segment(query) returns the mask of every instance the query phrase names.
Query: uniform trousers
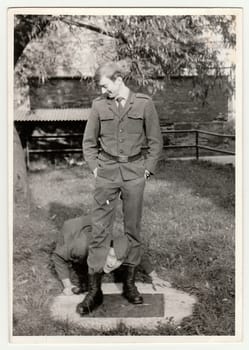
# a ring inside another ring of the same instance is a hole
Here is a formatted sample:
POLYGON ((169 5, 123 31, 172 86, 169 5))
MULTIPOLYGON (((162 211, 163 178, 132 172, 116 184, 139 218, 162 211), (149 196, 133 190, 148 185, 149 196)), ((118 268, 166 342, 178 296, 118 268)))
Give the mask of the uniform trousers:
MULTIPOLYGON (((124 226, 124 233, 127 237, 129 242, 129 249, 124 261, 124 264, 136 266, 139 265, 141 258, 141 247, 140 232, 143 202, 143 197, 145 185, 145 180, 143 176, 130 180, 124 180, 120 172, 115 180, 111 180, 103 177, 97 176, 93 195, 92 216, 92 239, 90 243, 87 264, 88 262, 89 274, 98 272, 102 272, 110 246, 111 241, 113 238, 113 226, 117 204, 120 194, 122 197, 122 203, 124 226)), ((116 253, 118 259, 123 258, 122 256, 118 256, 117 252, 123 251, 119 248, 116 253)))

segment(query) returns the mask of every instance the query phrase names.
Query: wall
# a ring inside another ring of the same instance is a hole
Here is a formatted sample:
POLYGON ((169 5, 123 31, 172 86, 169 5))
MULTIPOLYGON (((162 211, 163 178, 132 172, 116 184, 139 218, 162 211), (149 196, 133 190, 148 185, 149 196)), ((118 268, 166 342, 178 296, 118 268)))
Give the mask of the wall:
MULTIPOLYGON (((203 106, 200 101, 191 100, 189 92, 192 88, 193 78, 189 77, 178 77, 166 82, 164 91, 159 91, 152 97, 159 115, 161 126, 166 130, 179 130, 198 129, 220 133, 233 133, 233 129, 229 127, 228 118, 228 99, 221 87, 216 87, 211 91, 206 104, 203 106)), ((48 80, 43 84, 34 78, 30 80, 30 100, 31 108, 90 108, 92 99, 98 95, 98 91, 91 85, 90 80, 84 80, 77 78, 52 78, 48 80)), ((164 145, 183 145, 195 143, 195 135, 186 133, 164 134, 164 145)), ((224 139, 216 136, 202 136, 200 140, 200 144, 230 150, 234 150, 234 142, 224 142, 224 139)), ((146 89, 136 86, 133 82, 128 84, 132 90, 148 93, 146 89)))
MULTIPOLYGON (((189 95, 189 92, 192 88, 193 78, 189 77, 179 77, 165 83, 165 87, 163 91, 159 91, 152 97, 157 109, 159 115, 160 121, 162 125, 169 125, 179 123, 205 123, 217 120, 221 121, 226 121, 228 116, 228 99, 221 89, 217 87, 211 91, 206 103, 203 107, 201 102, 192 100, 189 95)), ((90 84, 90 80, 85 80, 77 78, 51 78, 44 83, 40 83, 38 79, 33 78, 29 80, 30 86, 30 101, 31 109, 42 108, 90 108, 92 99, 96 97, 99 92, 90 84)), ((147 89, 138 87, 133 83, 129 83, 132 90, 148 93, 147 89)))

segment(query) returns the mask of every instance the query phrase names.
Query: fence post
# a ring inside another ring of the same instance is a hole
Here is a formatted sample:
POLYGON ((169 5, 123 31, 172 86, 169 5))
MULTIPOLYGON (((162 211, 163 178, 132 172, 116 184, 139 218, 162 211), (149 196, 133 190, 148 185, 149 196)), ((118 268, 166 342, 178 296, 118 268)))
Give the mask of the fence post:
POLYGON ((196 160, 199 160, 199 133, 197 129, 195 133, 196 139, 195 137, 196 141, 196 160))
POLYGON ((26 143, 26 164, 28 171, 30 167, 29 150, 29 142, 27 138, 26 143))

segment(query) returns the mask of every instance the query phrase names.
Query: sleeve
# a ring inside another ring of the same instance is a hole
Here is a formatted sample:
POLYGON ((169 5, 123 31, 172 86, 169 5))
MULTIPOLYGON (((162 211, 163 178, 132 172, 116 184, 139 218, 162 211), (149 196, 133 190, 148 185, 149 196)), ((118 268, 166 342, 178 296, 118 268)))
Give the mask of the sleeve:
POLYGON ((84 158, 86 161, 89 167, 92 171, 97 167, 97 162, 99 143, 98 141, 100 128, 99 123, 98 111, 97 111, 96 107, 95 102, 93 102, 92 107, 87 123, 83 138, 83 152, 84 158))
POLYGON ((55 269, 60 280, 64 279, 69 278, 70 274, 68 265, 70 252, 69 254, 68 239, 68 234, 69 236, 71 234, 70 230, 70 226, 66 221, 63 226, 61 231, 58 236, 55 251, 53 252, 52 259, 54 263, 55 269))
POLYGON ((147 156, 145 160, 145 168, 153 174, 155 172, 156 166, 161 154, 163 144, 162 137, 160 128, 159 119, 153 102, 150 98, 146 103, 145 110, 145 133, 147 141, 148 148, 148 152, 147 156))
POLYGON ((52 258, 52 259, 54 263, 55 269, 60 280, 70 278, 70 274, 68 266, 68 261, 63 258, 63 255, 60 250, 57 250, 53 253, 52 258))

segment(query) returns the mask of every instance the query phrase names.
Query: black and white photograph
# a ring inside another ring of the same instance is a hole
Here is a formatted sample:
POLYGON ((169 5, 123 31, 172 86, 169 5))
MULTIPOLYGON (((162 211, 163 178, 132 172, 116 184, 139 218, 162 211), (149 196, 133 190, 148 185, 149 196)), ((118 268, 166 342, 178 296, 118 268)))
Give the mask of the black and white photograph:
POLYGON ((186 339, 239 341, 241 337, 242 314, 242 230, 240 204, 241 187, 242 89, 241 75, 242 63, 242 10, 238 8, 48 8, 8 8, 8 60, 9 134, 10 208, 10 339, 14 343, 53 341, 81 343, 101 338, 103 342, 145 340, 182 341, 186 339))

